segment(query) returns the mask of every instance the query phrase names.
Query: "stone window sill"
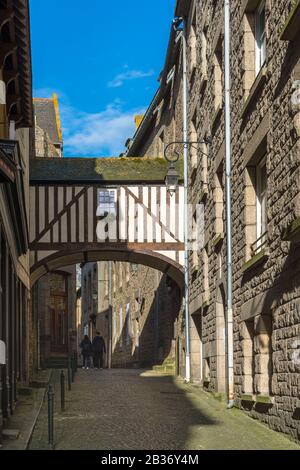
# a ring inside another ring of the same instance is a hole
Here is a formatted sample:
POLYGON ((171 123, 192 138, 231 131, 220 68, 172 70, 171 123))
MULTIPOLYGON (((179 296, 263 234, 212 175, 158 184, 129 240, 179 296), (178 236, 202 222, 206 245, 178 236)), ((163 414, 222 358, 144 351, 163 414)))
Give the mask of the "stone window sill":
POLYGON ((244 272, 244 273, 257 267, 264 263, 265 263, 269 256, 269 249, 270 248, 266 247, 259 252, 259 253, 254 256, 248 261, 246 262, 242 268, 242 272, 244 272))
POLYGON ((300 31, 300 0, 298 0, 294 6, 288 17, 282 30, 280 35, 280 39, 286 41, 293 41, 295 40, 297 35, 300 31))
POLYGON ((241 395, 241 396, 241 401, 246 402, 256 403, 263 404, 275 404, 275 398, 267 395, 244 394, 241 395))
POLYGON ((244 402, 249 402, 254 403, 255 401, 255 396, 251 394, 242 394, 241 397, 241 401, 244 402))
POLYGON ((200 266, 198 265, 194 265, 192 268, 192 273, 193 275, 197 274, 200 270, 200 266))
POLYGON ((206 74, 202 74, 200 78, 199 92, 201 95, 207 83, 208 79, 207 80, 207 76, 206 74))
POLYGON ((214 248, 215 249, 216 249, 223 243, 224 237, 224 233, 219 233, 218 235, 217 233, 212 241, 212 244, 214 248))
POLYGON ((202 190, 200 195, 199 202, 203 202, 207 199, 208 193, 208 188, 206 185, 202 190))
POLYGON ((283 235, 283 241, 289 241, 293 243, 299 243, 300 241, 300 217, 297 218, 288 226, 283 235))
POLYGON ((213 117, 211 126, 213 134, 217 127, 217 126, 219 123, 221 118, 223 107, 220 105, 218 105, 216 109, 213 117))
POLYGON ((202 295, 202 306, 201 304, 202 309, 207 309, 209 307, 210 303, 210 292, 208 291, 204 291, 202 295))
POLYGON ((196 164, 192 164, 191 167, 191 172, 190 177, 192 184, 194 183, 195 179, 198 166, 196 164))
POLYGON ((242 110, 241 114, 243 118, 247 115, 253 103, 257 98, 257 94, 258 95, 266 80, 267 74, 267 67, 263 66, 256 78, 250 90, 249 95, 242 109, 242 110))

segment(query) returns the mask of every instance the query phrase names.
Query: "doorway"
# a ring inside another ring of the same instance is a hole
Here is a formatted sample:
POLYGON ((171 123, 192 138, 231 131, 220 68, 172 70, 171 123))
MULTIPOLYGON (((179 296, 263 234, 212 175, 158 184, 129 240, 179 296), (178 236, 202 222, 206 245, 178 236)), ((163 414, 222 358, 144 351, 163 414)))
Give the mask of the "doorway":
POLYGON ((50 323, 51 345, 50 352, 56 354, 67 354, 68 350, 68 306, 67 283, 67 276, 60 274, 51 274, 50 289, 50 323))

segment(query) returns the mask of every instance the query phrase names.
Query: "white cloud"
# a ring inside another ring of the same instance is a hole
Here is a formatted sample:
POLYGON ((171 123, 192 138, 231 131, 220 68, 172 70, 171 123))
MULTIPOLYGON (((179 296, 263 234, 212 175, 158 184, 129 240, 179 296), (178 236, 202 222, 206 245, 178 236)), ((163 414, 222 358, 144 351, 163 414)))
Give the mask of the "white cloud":
POLYGON ((76 109, 63 103, 60 104, 60 108, 63 131, 65 154, 76 156, 117 156, 124 151, 125 145, 125 141, 134 134, 135 130, 134 117, 135 114, 142 114, 145 110, 137 109, 123 111, 119 103, 114 102, 98 113, 87 113, 76 109))
POLYGON ((109 104, 102 110, 97 113, 88 113, 76 108, 70 104, 69 100, 63 91, 46 88, 42 88, 34 90, 34 97, 45 98, 51 98, 53 92, 57 93, 59 101, 59 107, 63 134, 64 146, 64 154, 70 156, 100 156, 117 156, 125 150, 125 143, 128 138, 133 136, 135 131, 134 114, 144 114, 145 109, 137 108, 130 109, 125 111, 123 108, 124 104, 121 100, 115 99, 113 103, 109 104))
MULTIPOLYGON (((108 83, 108 87, 113 88, 121 87, 124 83, 126 81, 134 80, 153 76, 154 74, 154 70, 150 70, 147 72, 142 71, 138 70, 126 70, 126 71, 119 74, 111 81, 108 83)), ((125 66, 125 69, 127 69, 127 66, 125 66)))

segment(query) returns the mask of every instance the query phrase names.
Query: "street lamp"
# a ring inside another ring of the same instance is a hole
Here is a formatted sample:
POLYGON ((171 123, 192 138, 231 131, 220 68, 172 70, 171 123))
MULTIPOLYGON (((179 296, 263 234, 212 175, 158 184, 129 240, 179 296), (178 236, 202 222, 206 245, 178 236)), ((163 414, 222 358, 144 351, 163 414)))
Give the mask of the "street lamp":
POLYGON ((167 190, 171 197, 176 193, 176 190, 178 186, 179 178, 179 174, 175 167, 175 166, 172 162, 169 166, 167 174, 165 179, 165 183, 167 188, 167 190))
MULTIPOLYGON (((165 182, 168 192, 172 197, 176 192, 178 186, 179 180, 179 174, 175 166, 180 156, 176 149, 172 155, 168 154, 168 150, 172 147, 170 146, 182 145, 185 147, 192 147, 193 145, 206 144, 212 143, 210 142, 212 141, 208 138, 198 142, 193 142, 177 141, 169 143, 165 148, 164 153, 164 158, 168 161, 169 165, 167 174, 165 178, 165 182)), ((201 154, 208 156, 207 154, 202 151, 198 149, 201 154)))
MULTIPOLYGON (((176 148, 177 145, 182 145, 184 153, 183 159, 184 163, 184 293, 185 305, 184 309, 185 313, 185 328, 186 348, 185 352, 186 374, 185 382, 190 382, 191 375, 190 354, 190 324, 189 301, 189 239, 188 232, 189 228, 188 215, 188 189, 189 181, 188 177, 189 173, 188 168, 188 151, 190 146, 211 143, 210 139, 205 139, 198 142, 188 142, 187 123, 187 109, 184 110, 184 126, 183 141, 177 141, 169 143, 165 148, 164 153, 164 157, 169 163, 169 169, 165 181, 170 195, 175 194, 178 185, 179 177, 174 164, 179 160, 180 155, 176 148), (174 152, 168 154, 168 150, 172 147, 170 146, 175 146, 174 152)), ((186 63, 184 60, 184 91, 187 90, 186 71, 186 63)), ((184 102, 187 103, 186 96, 184 96, 184 102)), ((199 149, 202 154, 207 155, 199 149)), ((186 57, 185 52, 182 57, 186 57)), ((184 46, 187 44, 184 40, 184 46)))

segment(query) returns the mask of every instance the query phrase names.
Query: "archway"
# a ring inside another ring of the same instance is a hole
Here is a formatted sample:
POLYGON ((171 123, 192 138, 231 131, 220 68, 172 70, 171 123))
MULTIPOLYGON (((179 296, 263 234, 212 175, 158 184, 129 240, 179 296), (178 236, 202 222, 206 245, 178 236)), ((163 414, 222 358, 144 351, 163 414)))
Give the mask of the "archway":
POLYGON ((33 266, 31 270, 31 285, 33 286, 41 277, 49 272, 54 271, 66 266, 90 262, 105 261, 121 261, 136 264, 141 264, 157 270, 167 275, 178 284, 181 290, 183 290, 184 282, 184 272, 183 267, 163 254, 152 251, 142 250, 134 250, 127 247, 127 245, 116 247, 117 246, 101 245, 97 249, 88 247, 90 245, 86 245, 78 250, 66 250, 53 253, 44 258, 33 266))

